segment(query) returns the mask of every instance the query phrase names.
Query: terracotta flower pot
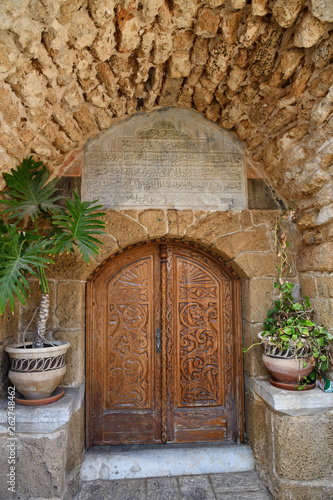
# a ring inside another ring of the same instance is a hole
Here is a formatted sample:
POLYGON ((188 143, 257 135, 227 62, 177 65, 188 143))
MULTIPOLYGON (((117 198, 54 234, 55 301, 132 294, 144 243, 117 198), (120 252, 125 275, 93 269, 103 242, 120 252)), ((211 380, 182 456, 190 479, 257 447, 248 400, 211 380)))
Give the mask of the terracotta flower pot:
POLYGON ((27 348, 23 349, 23 344, 8 346, 5 349, 10 358, 10 369, 8 375, 11 382, 26 399, 34 400, 48 398, 60 383, 66 371, 65 356, 67 351, 70 346, 70 342, 54 341, 52 343, 57 345, 48 347, 35 349, 31 348, 32 343, 26 343, 27 348))
POLYGON ((300 383, 300 381, 309 375, 313 371, 313 366, 307 358, 301 358, 297 359, 294 357, 286 358, 270 356, 263 354, 262 358, 264 363, 266 367, 278 382, 300 383), (303 367, 303 363, 307 363, 305 367, 303 367))

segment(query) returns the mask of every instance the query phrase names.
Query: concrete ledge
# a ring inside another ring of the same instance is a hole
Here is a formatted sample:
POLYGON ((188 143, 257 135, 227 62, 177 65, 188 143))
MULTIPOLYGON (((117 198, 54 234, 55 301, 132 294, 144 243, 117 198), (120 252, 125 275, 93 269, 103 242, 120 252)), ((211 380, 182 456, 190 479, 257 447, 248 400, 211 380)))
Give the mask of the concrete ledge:
POLYGON ((271 408, 277 412, 283 413, 287 415, 309 415, 314 413, 317 411, 329 410, 333 408, 333 393, 324 393, 321 389, 317 388, 307 391, 291 391, 278 389, 271 385, 268 380, 252 378, 248 376, 245 376, 245 387, 262 398, 271 408))
MULTIPOLYGON (((48 405, 38 406, 26 406, 15 404, 15 416, 16 432, 39 433, 37 434, 53 432, 69 422, 72 415, 82 407, 84 398, 84 383, 79 387, 72 388, 66 386, 64 395, 61 399, 48 405)), ((7 431, 8 401, 5 397, 0 403, 0 434, 7 431)))
POLYGON ((192 447, 188 446, 174 447, 159 445, 159 448, 139 450, 107 452, 90 450, 86 452, 81 471, 81 481, 88 481, 100 479, 105 480, 188 475, 231 472, 241 472, 254 470, 254 461, 250 445, 231 445, 192 447))

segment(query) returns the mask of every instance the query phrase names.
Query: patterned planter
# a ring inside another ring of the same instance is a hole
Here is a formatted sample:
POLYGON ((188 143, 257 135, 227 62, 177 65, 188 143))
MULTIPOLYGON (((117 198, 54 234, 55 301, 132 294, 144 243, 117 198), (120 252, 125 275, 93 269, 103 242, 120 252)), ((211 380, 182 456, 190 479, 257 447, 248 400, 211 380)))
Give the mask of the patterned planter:
POLYGON ((26 343, 27 348, 25 350, 22 344, 6 347, 5 351, 9 354, 10 360, 10 369, 8 375, 11 382, 26 399, 33 400, 48 398, 60 383, 66 371, 65 356, 67 351, 70 346, 70 342, 53 341, 54 346, 35 349, 31 348, 32 343, 26 343))

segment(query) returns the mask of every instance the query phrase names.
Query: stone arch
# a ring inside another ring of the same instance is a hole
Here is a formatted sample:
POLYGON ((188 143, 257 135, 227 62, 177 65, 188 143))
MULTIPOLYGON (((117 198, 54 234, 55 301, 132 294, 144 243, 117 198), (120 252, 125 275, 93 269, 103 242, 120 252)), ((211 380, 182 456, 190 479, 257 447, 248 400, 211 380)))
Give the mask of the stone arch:
POLYGON ((244 142, 249 163, 255 174, 264 177, 287 203, 293 199, 300 210, 299 225, 306 233, 309 227, 315 234, 316 243, 321 241, 321 226, 330 220, 332 197, 331 167, 332 97, 333 70, 332 13, 328 6, 317 1, 287 3, 282 0, 274 2, 223 0, 187 2, 182 0, 149 2, 143 7, 138 0, 125 5, 122 1, 56 2, 37 7, 34 2, 5 10, 9 0, 3 4, 1 44, 4 54, 1 68, 2 114, 0 144, 3 149, 2 170, 8 170, 22 157, 31 153, 47 162, 54 175, 79 172, 81 148, 88 138, 110 127, 112 123, 139 110, 149 111, 158 106, 176 106, 196 109, 209 119, 228 129, 244 142))

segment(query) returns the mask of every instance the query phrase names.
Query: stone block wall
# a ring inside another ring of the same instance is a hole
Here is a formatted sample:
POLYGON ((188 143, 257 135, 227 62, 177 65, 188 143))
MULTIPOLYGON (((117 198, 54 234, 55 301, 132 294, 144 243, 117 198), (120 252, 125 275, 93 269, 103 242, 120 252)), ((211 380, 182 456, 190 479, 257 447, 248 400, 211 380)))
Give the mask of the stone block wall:
MULTIPOLYGON (((261 478, 276 500, 309 500, 320 499, 325 500, 333 497, 333 443, 332 436, 333 414, 333 398, 318 389, 301 394, 295 393, 293 404, 287 402, 284 408, 275 408, 274 392, 268 382, 261 382, 261 388, 247 380, 245 401, 247 434, 253 450, 257 469, 261 478), (323 402, 319 403, 321 398, 327 399, 323 402), (302 401, 297 404, 297 397, 302 401), (294 409, 288 408, 293 405, 294 409)), ((283 395, 279 394, 276 399, 283 405, 283 395)), ((279 391, 285 393, 289 391, 279 391)))
POLYGON ((7 401, 3 400, 0 405, 0 498, 18 500, 42 499, 61 500, 73 500, 78 491, 80 469, 83 457, 85 440, 84 431, 84 385, 79 388, 67 389, 65 395, 58 401, 50 405, 34 407, 16 405, 12 410, 15 415, 15 434, 13 439, 8 433, 7 415, 8 411, 7 401), (9 442, 12 446, 11 459, 15 459, 15 492, 8 490, 8 472, 9 442))

